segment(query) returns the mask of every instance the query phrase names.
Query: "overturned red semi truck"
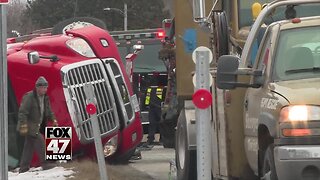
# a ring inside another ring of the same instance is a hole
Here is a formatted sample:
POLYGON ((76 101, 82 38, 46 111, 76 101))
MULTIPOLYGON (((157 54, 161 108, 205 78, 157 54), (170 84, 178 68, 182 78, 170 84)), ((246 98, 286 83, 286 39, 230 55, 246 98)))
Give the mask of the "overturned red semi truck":
POLYGON ((141 141, 143 135, 137 100, 133 92, 122 62, 116 45, 113 39, 106 30, 93 25, 90 25, 82 28, 69 28, 69 30, 64 29, 64 33, 55 35, 48 33, 40 35, 33 34, 32 36, 38 36, 27 41, 19 42, 19 38, 15 39, 8 39, 7 55, 8 63, 8 75, 9 145, 9 166, 17 166, 22 150, 23 145, 22 138, 16 130, 18 108, 24 94, 34 88, 34 83, 39 76, 44 76, 48 81, 49 85, 48 92, 52 108, 56 116, 59 126, 68 126, 72 127, 72 149, 73 157, 78 156, 95 156, 95 151, 94 142, 90 116, 86 111, 86 99, 84 89, 84 85, 88 83, 92 84, 94 88, 94 94, 96 98, 97 114, 105 156, 109 159, 115 161, 124 162, 128 160, 134 152, 136 147, 141 141))

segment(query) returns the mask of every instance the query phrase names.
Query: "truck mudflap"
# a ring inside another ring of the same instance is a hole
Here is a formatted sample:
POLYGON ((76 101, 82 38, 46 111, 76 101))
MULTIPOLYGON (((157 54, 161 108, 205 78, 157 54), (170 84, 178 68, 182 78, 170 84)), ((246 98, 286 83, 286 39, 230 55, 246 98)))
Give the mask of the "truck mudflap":
POLYGON ((277 175, 278 179, 285 180, 291 180, 314 179, 320 179, 320 145, 308 145, 300 146, 296 145, 294 146, 279 146, 274 148, 274 157, 277 175))

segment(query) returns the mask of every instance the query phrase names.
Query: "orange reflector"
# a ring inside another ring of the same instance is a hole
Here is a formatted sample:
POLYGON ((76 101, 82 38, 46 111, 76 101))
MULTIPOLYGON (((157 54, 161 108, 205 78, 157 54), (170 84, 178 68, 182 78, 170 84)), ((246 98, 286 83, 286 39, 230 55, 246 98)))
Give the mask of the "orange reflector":
POLYGON ((299 18, 295 18, 291 20, 293 24, 294 23, 300 23, 301 21, 301 19, 299 18))
POLYGON ((310 129, 283 129, 282 132, 284 136, 310 136, 312 133, 310 129))

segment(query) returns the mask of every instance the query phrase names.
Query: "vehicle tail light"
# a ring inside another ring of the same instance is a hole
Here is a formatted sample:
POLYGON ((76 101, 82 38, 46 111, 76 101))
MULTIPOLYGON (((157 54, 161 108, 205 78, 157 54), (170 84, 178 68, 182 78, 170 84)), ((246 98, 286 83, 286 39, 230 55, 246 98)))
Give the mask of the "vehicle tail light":
POLYGON ((311 129, 283 129, 282 132, 283 135, 287 137, 293 136, 294 137, 304 136, 308 136, 312 135, 312 133, 311 129))
POLYGON ((157 35, 157 38, 162 39, 165 37, 165 32, 163 30, 159 30, 156 35, 157 35))

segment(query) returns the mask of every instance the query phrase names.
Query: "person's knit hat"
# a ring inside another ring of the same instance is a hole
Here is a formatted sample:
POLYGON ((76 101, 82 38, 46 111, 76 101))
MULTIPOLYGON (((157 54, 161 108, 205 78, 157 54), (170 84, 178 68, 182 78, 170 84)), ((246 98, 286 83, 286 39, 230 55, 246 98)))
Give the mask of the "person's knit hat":
POLYGON ((37 80, 35 85, 37 86, 35 87, 44 86, 48 86, 48 83, 46 79, 42 76, 40 76, 37 80))

